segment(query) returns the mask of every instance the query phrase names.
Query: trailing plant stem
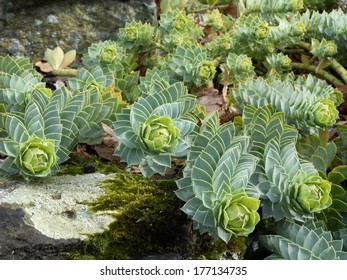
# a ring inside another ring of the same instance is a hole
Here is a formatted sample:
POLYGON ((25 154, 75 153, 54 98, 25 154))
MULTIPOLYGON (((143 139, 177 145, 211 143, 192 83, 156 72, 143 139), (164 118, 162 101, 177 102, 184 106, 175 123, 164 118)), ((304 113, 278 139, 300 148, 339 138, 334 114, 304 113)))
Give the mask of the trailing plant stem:
POLYGON ((340 76, 345 83, 347 83, 347 71, 337 60, 333 59, 331 61, 331 66, 334 71, 340 76))
POLYGON ((344 83, 337 78, 335 76, 324 70, 318 70, 317 72, 317 67, 313 65, 307 65, 303 63, 298 63, 294 62, 290 64, 293 69, 302 70, 304 70, 310 72, 319 76, 325 79, 330 83, 336 85, 344 85, 344 83))
MULTIPOLYGON (((341 77, 344 82, 345 83, 342 83, 340 80, 339 83, 334 82, 335 85, 342 84, 347 83, 347 70, 335 59, 331 59, 331 68, 341 77)), ((298 42, 297 45, 298 46, 306 50, 311 51, 312 48, 310 43, 304 42, 298 42)), ((315 68, 315 66, 307 66, 310 68, 315 68)), ((332 77, 336 78, 336 77, 330 74, 332 77)), ((304 70, 301 68, 296 68, 299 69, 304 70)), ((321 72, 323 71, 319 71, 317 72, 321 72)), ((325 74, 324 77, 326 77, 325 74)), ((326 70, 325 72, 327 73, 326 70)))
POLYGON ((152 42, 155 47, 167 53, 171 52, 166 48, 166 47, 159 43, 155 41, 152 42))
POLYGON ((76 69, 53 69, 52 72, 53 75, 58 76, 69 76, 76 77, 77 75, 78 70, 76 69))

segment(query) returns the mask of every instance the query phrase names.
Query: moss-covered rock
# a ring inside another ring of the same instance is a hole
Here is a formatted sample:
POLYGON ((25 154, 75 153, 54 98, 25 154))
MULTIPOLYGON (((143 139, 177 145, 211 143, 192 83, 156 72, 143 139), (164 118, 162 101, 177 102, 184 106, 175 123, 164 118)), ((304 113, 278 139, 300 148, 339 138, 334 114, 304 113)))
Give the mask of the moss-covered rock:
POLYGON ((89 205, 93 211, 109 211, 110 215, 114 216, 115 221, 109 225, 109 228, 102 233, 93 235, 86 241, 84 251, 78 258, 99 259, 132 259, 142 258, 146 255, 165 253, 166 254, 170 253, 175 255, 179 258, 185 258, 190 254, 188 246, 190 226, 185 215, 180 210, 181 204, 174 193, 176 186, 174 180, 149 180, 139 175, 131 175, 124 173, 117 173, 102 182, 99 186, 105 190, 105 194, 101 196, 89 205))

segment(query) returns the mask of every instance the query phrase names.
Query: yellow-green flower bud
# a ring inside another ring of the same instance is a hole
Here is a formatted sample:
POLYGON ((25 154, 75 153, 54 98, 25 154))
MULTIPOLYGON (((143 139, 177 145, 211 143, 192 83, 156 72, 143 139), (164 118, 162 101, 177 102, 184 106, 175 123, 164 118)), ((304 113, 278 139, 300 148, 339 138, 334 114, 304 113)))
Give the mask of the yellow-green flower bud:
POLYGON ((336 89, 334 89, 332 93, 330 95, 330 100, 332 100, 334 102, 335 106, 339 106, 343 101, 343 94, 340 90, 336 89))
POLYGON ((212 80, 216 73, 216 69, 213 63, 209 61, 205 61, 199 69, 199 73, 198 73, 200 78, 205 82, 211 80, 212 80))
POLYGON ((337 54, 338 50, 337 51, 337 46, 334 41, 328 41, 325 46, 324 52, 325 56, 330 57, 335 56, 333 55, 337 54))
POLYGON ((304 23, 302 22, 296 22, 292 28, 293 32, 293 33, 295 36, 299 36, 303 35, 306 31, 306 27, 304 23))
POLYGON ((336 43, 333 41, 332 40, 328 41, 327 40, 323 38, 321 42, 318 40, 313 38, 311 39, 312 43, 312 46, 311 53, 318 57, 331 57, 335 55, 338 51, 336 43))
POLYGON ((281 59, 281 66, 284 68, 290 68, 292 60, 288 57, 290 56, 284 55, 281 59))
POLYGON ((133 27, 127 27, 129 28, 125 28, 125 39, 129 42, 136 42, 138 39, 139 34, 138 33, 138 29, 133 27))
POLYGON ((248 57, 247 58, 243 58, 239 63, 238 67, 241 71, 248 72, 253 71, 254 67, 253 66, 252 60, 248 57))
POLYGON ((118 56, 117 57, 117 52, 115 48, 111 46, 107 46, 102 49, 99 56, 101 62, 107 64, 111 64, 116 60, 118 56))
POLYGON ((270 28, 267 22, 263 22, 265 23, 260 24, 256 31, 256 33, 255 33, 257 38, 262 39, 263 39, 269 36, 270 32, 270 28))
POLYGON ((217 38, 219 38, 219 46, 224 50, 230 50, 232 47, 232 43, 231 36, 226 34, 223 34, 217 38))
POLYGON ((45 177, 51 173, 51 168, 55 165, 57 161, 57 157, 55 151, 54 142, 51 140, 46 140, 38 138, 34 138, 24 143, 20 144, 19 153, 15 161, 15 163, 20 170, 21 174, 25 176, 32 177, 45 177))
POLYGON ((260 221, 260 217, 257 211, 260 204, 258 199, 253 198, 249 197, 246 193, 241 193, 232 196, 221 203, 221 206, 219 212, 219 223, 224 230, 231 233, 241 236, 246 236, 253 232, 257 223, 260 221))
POLYGON ((215 30, 224 30, 225 28, 225 24, 223 20, 222 15, 218 9, 214 9, 210 14, 206 14, 207 20, 207 24, 208 24, 215 30))
POLYGON ((174 28, 178 31, 183 31, 187 24, 187 20, 186 16, 182 15, 184 14, 179 14, 174 21, 174 28))
POLYGON ((302 0, 291 0, 291 5, 293 9, 298 11, 299 10, 303 9, 304 7, 304 1, 302 0))
POLYGON ((323 127, 328 127, 333 125, 336 121, 339 115, 339 113, 333 101, 331 100, 326 99, 321 101, 320 101, 316 104, 315 105, 313 113, 314 117, 314 121, 318 126, 323 127))
POLYGON ((161 117, 153 115, 147 119, 145 123, 143 123, 140 129, 140 135, 145 147, 154 152, 163 152, 161 153, 169 152, 173 152, 178 144, 179 130, 174 126, 170 117, 166 116, 161 117))
POLYGON ((318 212, 330 206, 332 202, 330 195, 331 188, 331 184, 330 182, 319 177, 310 178, 298 187, 298 195, 296 199, 302 208, 304 210, 308 212, 318 212))
POLYGON ((268 44, 267 47, 267 52, 269 53, 273 53, 274 52, 276 48, 274 44, 268 44))

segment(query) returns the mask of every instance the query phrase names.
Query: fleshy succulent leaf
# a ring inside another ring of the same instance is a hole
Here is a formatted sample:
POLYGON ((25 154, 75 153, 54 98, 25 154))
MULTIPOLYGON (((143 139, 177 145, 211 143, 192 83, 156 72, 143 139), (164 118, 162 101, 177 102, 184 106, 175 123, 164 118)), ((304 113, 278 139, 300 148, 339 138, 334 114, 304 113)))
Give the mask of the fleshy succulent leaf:
POLYGON ((343 240, 334 240, 331 232, 324 230, 322 223, 312 221, 302 224, 301 224, 286 220, 275 223, 274 229, 275 233, 274 235, 265 235, 260 238, 262 245, 271 252, 274 254, 267 258, 272 260, 275 256, 276 259, 299 260, 343 260, 347 259, 347 253, 342 250, 343 244, 343 240))

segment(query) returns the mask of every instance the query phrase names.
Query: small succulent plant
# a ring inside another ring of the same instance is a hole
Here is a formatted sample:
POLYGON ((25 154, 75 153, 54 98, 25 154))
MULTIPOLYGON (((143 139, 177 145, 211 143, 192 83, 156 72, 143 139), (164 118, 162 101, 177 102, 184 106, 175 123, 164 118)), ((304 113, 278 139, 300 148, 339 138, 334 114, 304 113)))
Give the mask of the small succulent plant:
POLYGON ((213 61, 209 60, 205 51, 201 47, 185 45, 177 48, 170 61, 169 64, 170 69, 174 72, 177 77, 177 80, 181 80, 188 84, 193 84, 197 86, 201 86, 208 83, 212 81, 216 73, 216 69, 214 65, 213 61))
POLYGON ((289 77, 284 82, 277 79, 269 81, 259 78, 255 80, 249 80, 242 84, 236 89, 232 90, 232 98, 241 112, 244 106, 248 105, 258 106, 272 104, 276 110, 284 113, 288 122, 298 128, 300 132, 305 135, 309 135, 313 132, 317 132, 317 128, 331 127, 335 123, 338 118, 338 113, 335 102, 342 98, 334 98, 335 94, 342 96, 341 92, 339 93, 331 86, 325 82, 317 79, 310 75, 307 79, 299 78, 295 80, 289 77))
POLYGON ((48 64, 44 67, 45 72, 49 72, 51 71, 56 75, 60 75, 64 74, 69 75, 74 75, 75 71, 74 69, 70 69, 71 71, 66 70, 69 65, 75 60, 76 56, 76 50, 71 50, 65 53, 64 52, 59 46, 58 46, 53 49, 51 49, 47 48, 44 55, 44 59, 46 60, 48 64), (65 71, 59 71, 62 70, 65 69, 65 71))
POLYGON ((208 232, 216 239, 220 238, 226 242, 229 241, 232 235, 239 235, 246 236, 252 232, 260 219, 259 215, 257 211, 260 205, 259 194, 249 180, 255 170, 257 162, 257 158, 248 153, 249 145, 249 138, 236 135, 237 129, 230 123, 219 126, 217 117, 214 113, 207 117, 200 129, 199 133, 193 141, 191 151, 188 156, 187 163, 183 173, 183 178, 177 181, 178 189, 176 195, 181 199, 186 202, 182 209, 187 215, 193 219, 195 227, 202 233, 208 232))
POLYGON ((196 128, 196 120, 192 114, 195 109, 196 101, 194 96, 187 94, 187 90, 181 81, 168 86, 165 83, 161 89, 149 95, 142 97, 129 108, 122 109, 122 113, 118 114, 116 122, 114 123, 115 131, 115 136, 119 139, 120 143, 115 152, 119 157, 129 165, 141 165, 141 171, 146 177, 150 177, 155 173, 165 174, 167 168, 171 167, 171 163, 172 157, 184 158, 188 152, 190 135, 196 128))

